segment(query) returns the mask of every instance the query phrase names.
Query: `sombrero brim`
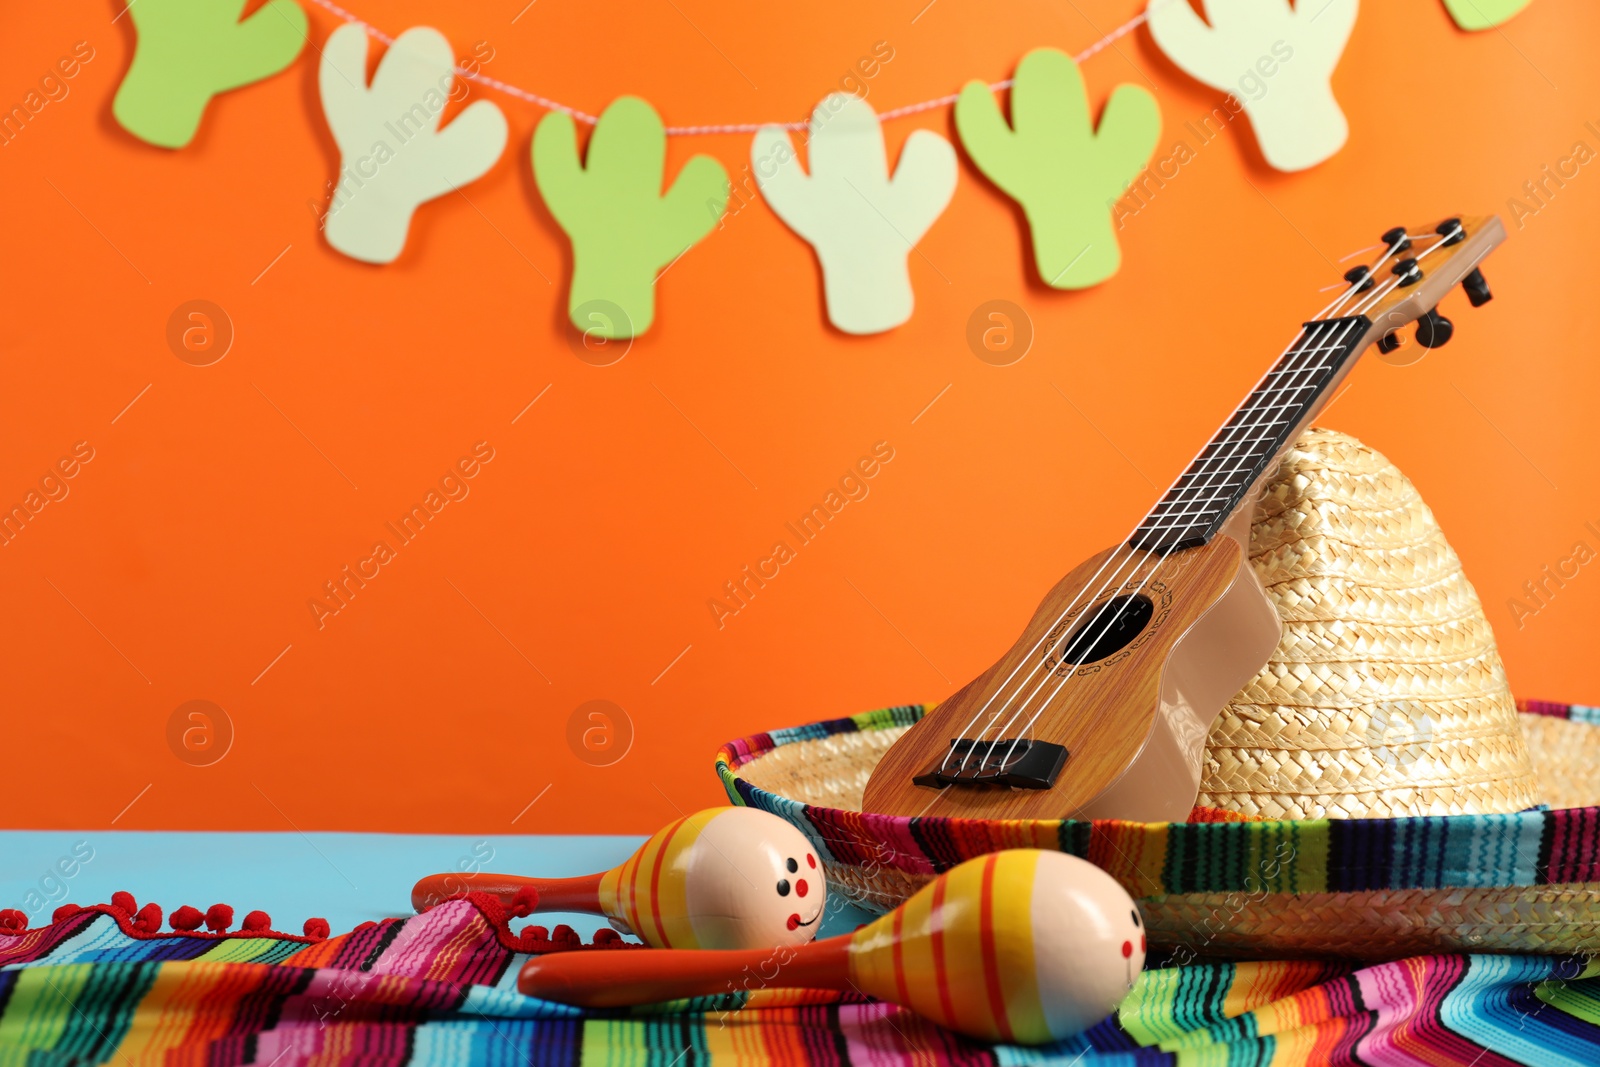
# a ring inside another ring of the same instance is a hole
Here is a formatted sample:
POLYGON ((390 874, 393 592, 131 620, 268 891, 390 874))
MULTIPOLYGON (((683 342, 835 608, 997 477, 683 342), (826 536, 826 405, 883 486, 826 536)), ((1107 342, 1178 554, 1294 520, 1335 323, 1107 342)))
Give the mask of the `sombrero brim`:
MULTIPOLYGON (((1572 953, 1600 951, 1600 806, 1499 814, 1350 819, 1161 823, 1055 820, 1012 821, 890 817, 857 811, 867 777, 887 747, 925 712, 924 705, 906 705, 730 741, 716 755, 716 769, 732 801, 775 813, 800 829, 817 846, 834 891, 877 912, 891 909, 938 873, 974 856, 1015 847, 1056 849, 1085 858, 1113 874, 1140 903, 1154 945, 1185 954, 1235 957, 1324 956, 1379 960, 1443 951, 1572 953)), ((1546 718, 1559 718, 1561 705, 1530 705, 1546 718)), ((1562 726, 1593 729, 1577 720, 1562 726)))

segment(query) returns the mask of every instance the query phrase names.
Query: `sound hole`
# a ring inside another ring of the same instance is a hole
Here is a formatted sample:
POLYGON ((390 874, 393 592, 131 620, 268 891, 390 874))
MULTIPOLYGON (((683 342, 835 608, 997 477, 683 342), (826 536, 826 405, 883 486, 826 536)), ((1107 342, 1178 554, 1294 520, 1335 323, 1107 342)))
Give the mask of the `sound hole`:
POLYGON ((1116 596, 1099 607, 1073 635, 1059 654, 1058 663, 1068 665, 1079 665, 1097 662, 1127 647, 1146 628, 1154 613, 1153 600, 1141 594, 1116 596))

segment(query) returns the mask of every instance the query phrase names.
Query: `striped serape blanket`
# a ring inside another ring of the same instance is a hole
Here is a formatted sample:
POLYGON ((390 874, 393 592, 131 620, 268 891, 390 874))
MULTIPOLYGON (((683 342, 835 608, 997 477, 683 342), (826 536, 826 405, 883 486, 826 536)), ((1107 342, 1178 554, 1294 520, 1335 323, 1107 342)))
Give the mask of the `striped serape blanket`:
MULTIPOLYGON (((1431 955, 1375 966, 1312 962, 1217 963, 1149 970, 1116 1017, 1065 1043, 1034 1049, 980 1045, 951 1035, 895 1007, 858 998, 760 988, 626 1012, 588 1013, 519 996, 514 984, 528 947, 576 948, 575 940, 509 930, 504 911, 490 898, 473 895, 410 918, 385 920, 335 937, 289 935, 268 930, 159 932, 160 913, 104 904, 63 915, 50 925, 26 931, 0 922, 0 1067, 99 1063, 224 1065, 543 1064, 611 1063, 681 1067, 700 1063, 905 1064, 1257 1065, 1361 1064, 1480 1067, 1600 1065, 1600 964, 1569 957, 1431 955)), ((617 950, 621 944, 606 936, 584 950, 617 950)))

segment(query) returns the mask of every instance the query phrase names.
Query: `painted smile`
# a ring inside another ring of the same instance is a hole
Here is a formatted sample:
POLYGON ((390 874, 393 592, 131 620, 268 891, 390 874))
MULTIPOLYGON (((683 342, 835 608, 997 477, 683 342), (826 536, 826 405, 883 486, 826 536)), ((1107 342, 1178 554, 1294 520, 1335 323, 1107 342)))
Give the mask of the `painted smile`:
POLYGON ((802 927, 809 926, 817 922, 820 917, 822 909, 819 908, 818 912, 814 914, 812 918, 802 922, 799 917, 798 913, 791 914, 787 922, 788 929, 792 930, 802 927))

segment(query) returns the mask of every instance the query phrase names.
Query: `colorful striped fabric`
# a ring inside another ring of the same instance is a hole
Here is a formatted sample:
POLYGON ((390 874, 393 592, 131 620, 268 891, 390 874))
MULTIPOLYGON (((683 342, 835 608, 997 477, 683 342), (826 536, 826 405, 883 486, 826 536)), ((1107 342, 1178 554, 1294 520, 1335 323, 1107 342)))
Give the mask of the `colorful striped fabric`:
POLYGON ((1529 700, 1531 701, 1518 701, 1518 710, 1525 714, 1534 714, 1566 719, 1587 724, 1600 724, 1600 708, 1589 706, 1529 700))
POLYGON ((739 766, 778 746, 855 731, 879 730, 916 723, 926 708, 908 705, 753 736, 727 744, 717 753, 716 768, 732 801, 772 811, 799 827, 830 862, 872 869, 890 868, 918 875, 936 874, 978 855, 1006 848, 1047 848, 1082 856, 1113 874, 1135 898, 1188 893, 1329 893, 1386 890, 1529 886, 1600 881, 1600 808, 1529 811, 1511 814, 1305 821, 1206 821, 1142 825, 1117 821, 909 819, 805 805, 758 788, 738 776, 739 766))
POLYGON ((1148 971, 1116 1017, 1069 1041, 1034 1049, 969 1043, 884 1003, 763 989, 621 1013, 587 1013, 519 996, 513 985, 522 961, 498 904, 480 896, 444 904, 419 917, 381 922, 323 941, 278 935, 139 934, 127 912, 107 907, 85 910, 44 928, 0 935, 0 1065, 159 1064, 368 1067, 392 1064, 622 1064, 665 1067, 772 1062, 796 1064, 1036 1064, 1301 1067, 1316 1064, 1578 1067, 1600 1063, 1600 965, 1562 957, 1434 956, 1370 967, 1298 962, 1219 964, 1148 971))

